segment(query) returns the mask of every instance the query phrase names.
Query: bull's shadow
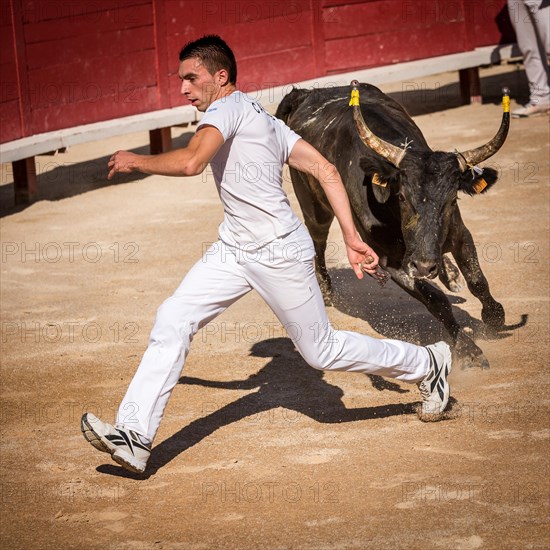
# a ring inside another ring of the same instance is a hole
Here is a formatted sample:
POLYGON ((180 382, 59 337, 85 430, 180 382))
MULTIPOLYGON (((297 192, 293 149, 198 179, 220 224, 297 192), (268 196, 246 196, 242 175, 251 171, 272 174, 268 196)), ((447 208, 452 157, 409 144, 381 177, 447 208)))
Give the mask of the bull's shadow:
MULTIPOLYGON (((384 337, 399 339, 422 345, 445 339, 449 344, 453 341, 442 323, 430 314, 423 304, 408 294, 391 280, 382 288, 371 278, 366 276, 360 282, 350 268, 337 268, 328 270, 333 284, 333 304, 335 308, 349 315, 363 319, 377 332, 384 337)), ((499 332, 489 329, 481 320, 471 316, 468 312, 457 305, 466 301, 462 296, 444 291, 451 304, 453 314, 459 325, 469 331, 474 339, 498 339, 507 338, 513 335, 510 331, 526 323, 524 318, 518 325, 507 325, 499 332)))
MULTIPOLYGON (((155 475, 157 471, 186 450, 196 445, 222 427, 280 407, 306 416, 320 423, 330 424, 374 419, 415 413, 419 402, 397 403, 370 407, 346 408, 342 400, 344 390, 325 381, 322 372, 309 367, 295 349, 291 340, 287 338, 274 338, 253 344, 250 354, 255 357, 272 358, 264 367, 244 380, 222 382, 185 376, 179 379, 181 384, 202 386, 208 388, 220 388, 230 390, 256 390, 192 422, 153 448, 145 475, 134 475, 114 465, 102 465, 96 469, 100 472, 119 476, 142 479, 155 475)), ((379 385, 378 377, 374 377, 374 387, 379 390, 385 389, 400 393, 409 393, 397 384, 390 383, 379 385)), ((365 388, 370 384, 365 376, 365 388)), ((289 421, 290 428, 295 423, 289 421)), ((295 415, 288 415, 293 420, 295 415)))

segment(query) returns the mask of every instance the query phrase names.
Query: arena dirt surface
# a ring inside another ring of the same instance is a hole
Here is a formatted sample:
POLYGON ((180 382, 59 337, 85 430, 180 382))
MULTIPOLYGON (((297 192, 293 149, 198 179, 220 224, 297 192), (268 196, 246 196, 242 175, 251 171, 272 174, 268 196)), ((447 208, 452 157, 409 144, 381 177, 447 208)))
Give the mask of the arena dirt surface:
MULTIPOLYGON (((406 549, 548 548, 549 460, 548 236, 549 206, 548 117, 513 121, 509 139, 489 164, 501 167, 501 179, 486 196, 461 197, 460 208, 474 236, 494 296, 505 306, 508 330, 488 335, 480 321, 480 305, 466 290, 451 297, 456 316, 471 330, 490 362, 490 370, 455 370, 451 375, 453 403, 450 420, 422 424, 413 412, 419 397, 415 387, 356 374, 324 374, 306 366, 265 304, 252 292, 196 335, 181 381, 170 400, 145 477, 125 473, 106 455, 95 451, 82 437, 78 421, 85 410, 110 421, 145 348, 156 310, 215 236, 222 211, 210 176, 181 180, 162 177, 129 177, 115 184, 104 181, 106 158, 118 148, 146 151, 147 135, 138 134, 75 147, 62 156, 38 158, 44 199, 24 209, 12 209, 8 166, 3 166, 2 273, 1 539, 3 548, 240 549, 406 549)), ((408 106, 434 149, 466 149, 488 140, 499 126, 499 87, 505 83, 521 94, 523 73, 510 66, 482 71, 486 104, 459 106, 455 73, 386 87, 408 106)), ((338 328, 365 332, 377 337, 400 337, 423 345, 446 336, 424 308, 391 283, 381 291, 371 279, 357 281, 346 266, 338 228, 332 228, 329 261, 339 300, 328 314, 338 328)), ((285 185, 295 206, 296 202, 287 178, 285 185)), ((176 144, 189 137, 180 129, 176 144)))

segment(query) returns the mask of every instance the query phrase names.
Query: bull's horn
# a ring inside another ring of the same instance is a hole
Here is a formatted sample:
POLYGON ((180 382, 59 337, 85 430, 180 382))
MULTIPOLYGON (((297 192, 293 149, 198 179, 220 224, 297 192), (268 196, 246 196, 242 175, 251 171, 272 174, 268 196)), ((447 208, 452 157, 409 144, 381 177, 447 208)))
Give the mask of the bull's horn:
POLYGON ((395 166, 398 167, 406 152, 406 148, 401 148, 385 141, 378 137, 369 129, 364 120, 360 107, 358 87, 360 83, 356 80, 352 80, 351 85, 352 89, 350 102, 349 104, 353 110, 353 115, 359 135, 364 144, 378 154, 390 162, 395 166))
POLYGON ((507 136, 510 124, 510 106, 509 89, 505 87, 501 90, 503 95, 502 100, 503 114, 500 128, 494 138, 486 144, 477 148, 463 152, 457 153, 457 157, 459 162, 460 168, 462 172, 486 160, 495 154, 501 148, 505 141, 507 136))

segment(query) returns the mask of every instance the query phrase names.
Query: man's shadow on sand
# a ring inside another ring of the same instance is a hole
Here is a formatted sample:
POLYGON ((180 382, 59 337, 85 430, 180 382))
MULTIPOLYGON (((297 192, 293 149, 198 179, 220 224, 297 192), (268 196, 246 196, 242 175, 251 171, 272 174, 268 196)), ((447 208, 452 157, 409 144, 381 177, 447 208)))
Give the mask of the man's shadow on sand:
MULTIPOLYGON (((146 472, 142 475, 132 474, 114 465, 103 465, 97 468, 99 472, 125 477, 142 479, 150 477, 176 457, 223 427, 246 418, 280 407, 305 415, 320 423, 336 423, 360 421, 415 413, 419 402, 402 403, 347 409, 342 401, 344 390, 323 380, 323 372, 310 367, 300 356, 289 338, 273 338, 253 344, 250 355, 272 359, 255 374, 244 380, 222 382, 183 376, 178 383, 214 388, 245 390, 258 389, 253 393, 248 394, 192 422, 153 448, 146 472)), ((406 393, 410 391, 380 377, 369 375, 373 386, 380 391, 387 390, 399 393, 406 393)))

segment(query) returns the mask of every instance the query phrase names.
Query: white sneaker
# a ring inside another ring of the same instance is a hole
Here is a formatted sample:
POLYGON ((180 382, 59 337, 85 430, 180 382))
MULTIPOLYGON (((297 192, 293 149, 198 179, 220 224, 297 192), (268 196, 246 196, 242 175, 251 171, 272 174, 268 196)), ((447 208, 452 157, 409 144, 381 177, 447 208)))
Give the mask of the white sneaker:
POLYGON ((514 118, 524 118, 541 115, 550 112, 550 102, 545 103, 530 103, 511 112, 511 116, 514 118))
POLYGON ((82 416, 81 423, 81 429, 84 436, 94 447, 100 451, 111 454, 113 460, 126 469, 136 473, 143 473, 150 455, 151 447, 140 435, 133 431, 122 426, 116 427, 102 421, 96 417, 91 413, 86 413, 82 416))
POLYGON ((447 405, 450 393, 450 387, 447 379, 452 367, 452 357, 451 350, 447 343, 441 341, 434 344, 426 346, 430 359, 430 366, 427 375, 418 385, 423 400, 419 414, 420 419, 424 421, 434 421, 439 419, 444 410, 447 405))

